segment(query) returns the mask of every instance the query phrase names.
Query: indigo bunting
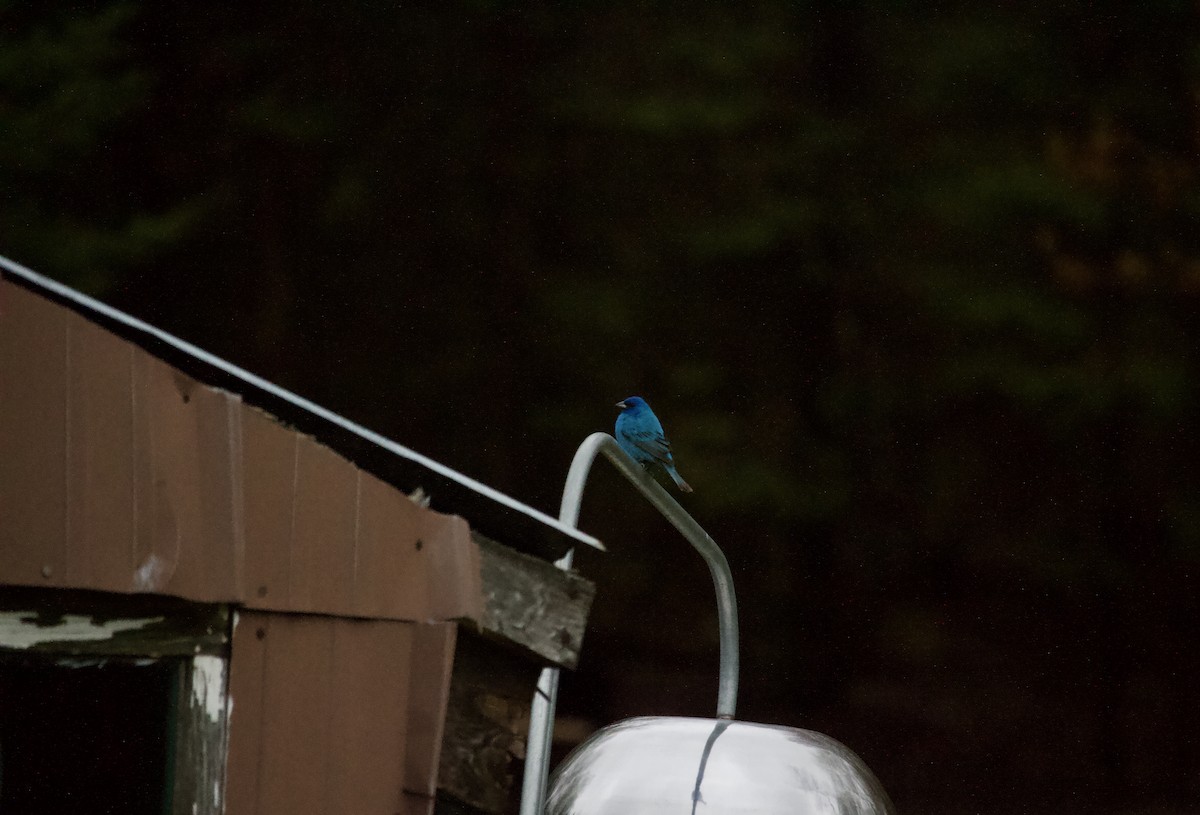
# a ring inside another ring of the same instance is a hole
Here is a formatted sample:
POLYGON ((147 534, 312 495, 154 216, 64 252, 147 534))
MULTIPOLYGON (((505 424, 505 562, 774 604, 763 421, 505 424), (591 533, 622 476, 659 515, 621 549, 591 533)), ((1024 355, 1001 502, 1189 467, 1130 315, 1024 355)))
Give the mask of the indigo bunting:
POLYGON ((647 469, 657 464, 663 468, 682 492, 689 493, 693 491, 676 470, 670 450, 670 444, 665 436, 661 423, 649 406, 641 397, 633 396, 615 404, 621 411, 617 418, 615 428, 615 438, 622 450, 647 469))

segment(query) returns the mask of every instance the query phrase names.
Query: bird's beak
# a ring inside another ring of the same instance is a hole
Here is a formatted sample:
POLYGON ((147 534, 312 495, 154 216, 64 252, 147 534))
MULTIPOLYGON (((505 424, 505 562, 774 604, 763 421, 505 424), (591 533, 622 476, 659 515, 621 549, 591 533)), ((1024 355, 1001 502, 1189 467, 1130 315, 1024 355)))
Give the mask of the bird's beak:
POLYGON ((627 407, 626 403, 623 401, 616 403, 615 407, 622 409, 626 409, 627 407))

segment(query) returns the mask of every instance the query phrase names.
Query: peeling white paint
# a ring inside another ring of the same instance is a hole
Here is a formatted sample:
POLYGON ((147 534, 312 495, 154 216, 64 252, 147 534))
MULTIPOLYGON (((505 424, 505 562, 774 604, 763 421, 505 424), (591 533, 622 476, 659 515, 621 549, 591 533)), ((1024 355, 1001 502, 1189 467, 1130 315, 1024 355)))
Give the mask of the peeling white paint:
POLYGON ((216 656, 203 655, 193 658, 192 691, 194 705, 203 709, 210 722, 218 722, 224 709, 225 681, 225 660, 216 656))
POLYGON ((25 649, 46 643, 59 642, 99 641, 112 639, 119 632, 141 629, 164 620, 162 616, 148 618, 95 621, 91 616, 65 614, 59 622, 51 626, 36 625, 37 613, 32 611, 0 612, 0 645, 8 648, 25 649))

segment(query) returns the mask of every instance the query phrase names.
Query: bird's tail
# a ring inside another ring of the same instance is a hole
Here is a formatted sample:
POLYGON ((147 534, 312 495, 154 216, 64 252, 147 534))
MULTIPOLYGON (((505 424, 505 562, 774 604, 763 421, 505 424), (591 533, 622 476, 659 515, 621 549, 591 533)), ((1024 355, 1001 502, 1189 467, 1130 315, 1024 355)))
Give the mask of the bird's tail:
POLYGON ((666 468, 668 473, 672 478, 678 488, 685 493, 692 493, 693 490, 690 486, 680 475, 673 465, 666 468))

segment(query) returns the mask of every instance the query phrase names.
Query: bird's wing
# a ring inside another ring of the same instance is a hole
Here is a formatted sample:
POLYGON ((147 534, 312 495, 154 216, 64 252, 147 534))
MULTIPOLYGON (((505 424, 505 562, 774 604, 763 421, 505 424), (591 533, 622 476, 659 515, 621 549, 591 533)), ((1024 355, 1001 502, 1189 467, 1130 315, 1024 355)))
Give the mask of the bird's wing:
POLYGON ((654 432, 628 434, 629 440, 636 446, 654 458, 663 461, 669 461, 671 456, 670 451, 670 443, 663 434, 654 432))

